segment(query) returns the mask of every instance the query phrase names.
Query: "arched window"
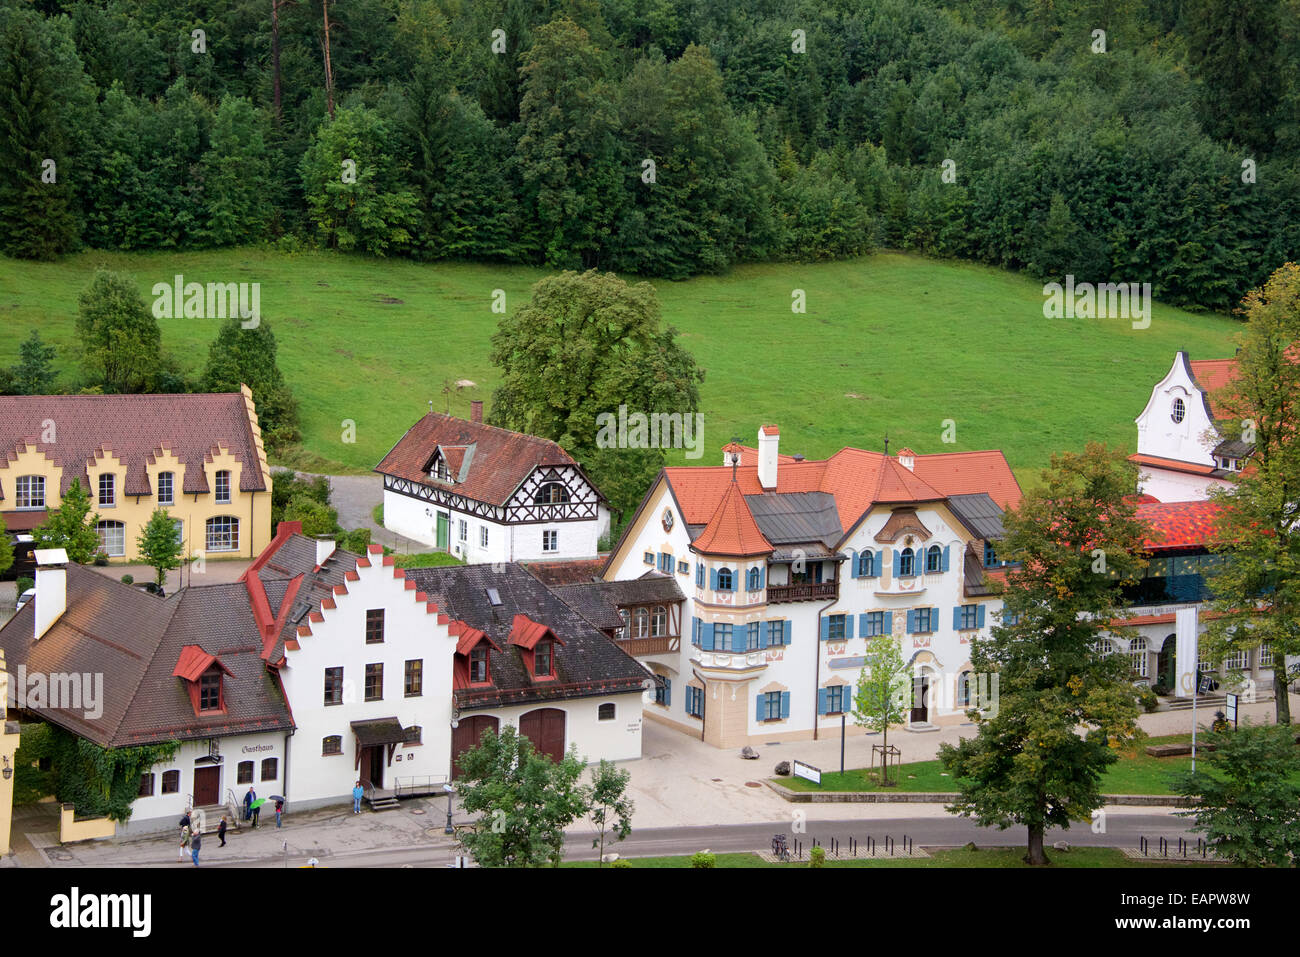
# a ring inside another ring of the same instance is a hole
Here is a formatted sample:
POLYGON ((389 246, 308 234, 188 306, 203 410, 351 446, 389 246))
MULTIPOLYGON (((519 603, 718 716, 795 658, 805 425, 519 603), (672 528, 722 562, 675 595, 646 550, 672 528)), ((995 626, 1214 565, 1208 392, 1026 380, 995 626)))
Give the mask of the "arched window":
POLYGON ((206 520, 206 533, 205 538, 206 550, 210 552, 221 551, 236 551, 239 547, 239 518, 231 516, 217 516, 206 520))
POLYGON ((653 613, 651 625, 651 637, 662 637, 666 635, 667 631, 667 615, 665 606, 656 606, 653 613))
POLYGON ((754 567, 749 570, 747 588, 751 591, 755 591, 759 589, 760 577, 760 573, 758 567, 754 567))
POLYGON ((646 608, 637 608, 635 617, 636 625, 635 638, 643 638, 649 635, 650 616, 646 608))
POLYGON ((1097 645, 1097 651, 1103 656, 1108 656, 1114 653, 1114 644, 1112 640, 1108 638, 1101 638, 1097 645))
POLYGON ((1175 398, 1172 405, 1171 418, 1174 423, 1180 423, 1184 420, 1185 414, 1185 404, 1181 398, 1175 398))
POLYGON ((619 614, 623 621, 623 626, 618 630, 618 638, 625 638, 629 636, 630 622, 630 614, 627 608, 623 608, 619 610, 619 614))
POLYGON ((342 739, 340 735, 325 736, 322 740, 322 755, 337 755, 342 754, 342 739))
POLYGON ((1145 638, 1139 637, 1131 641, 1129 647, 1129 655, 1133 674, 1137 677, 1144 678, 1148 676, 1148 663, 1147 642, 1145 638))
POLYGON ((614 720, 616 715, 616 704, 608 702, 598 705, 598 721, 607 721, 614 720))
POLYGON ((874 553, 870 550, 865 550, 858 555, 858 577, 872 577, 876 574, 874 568, 874 553))
POLYGON ((958 707, 966 708, 971 706, 971 671, 966 671, 959 674, 957 680, 957 703, 958 707))
POLYGON ((937 572, 941 571, 942 553, 940 547, 936 545, 931 545, 926 553, 926 572, 937 572))
POLYGON ((902 550, 900 557, 900 574, 904 576, 910 576, 915 574, 915 558, 913 550, 909 547, 902 550))
POLYGON ((562 483, 551 482, 543 485, 535 492, 534 504, 542 505, 547 504, 563 504, 569 501, 568 490, 562 483))
POLYGON ((733 590, 733 581, 731 569, 725 567, 718 570, 717 577, 717 590, 722 591, 728 591, 733 590))
POLYGON ((125 528, 124 523, 115 521, 99 521, 96 527, 99 550, 111 557, 120 557, 125 555, 125 528))

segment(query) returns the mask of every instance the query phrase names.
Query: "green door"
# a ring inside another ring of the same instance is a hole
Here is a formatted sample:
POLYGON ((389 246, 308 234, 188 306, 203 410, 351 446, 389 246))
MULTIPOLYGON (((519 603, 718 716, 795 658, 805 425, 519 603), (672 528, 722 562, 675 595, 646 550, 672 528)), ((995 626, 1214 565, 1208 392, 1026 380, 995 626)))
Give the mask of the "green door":
POLYGON ((437 516, 437 547, 444 550, 448 548, 449 540, 449 518, 447 514, 438 511, 437 516))

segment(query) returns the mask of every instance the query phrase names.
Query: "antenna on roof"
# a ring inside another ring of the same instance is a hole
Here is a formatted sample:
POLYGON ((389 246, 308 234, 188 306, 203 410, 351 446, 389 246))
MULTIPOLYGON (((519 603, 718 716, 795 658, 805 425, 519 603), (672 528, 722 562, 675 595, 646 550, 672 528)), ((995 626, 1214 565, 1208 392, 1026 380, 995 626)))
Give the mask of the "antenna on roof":
POLYGON ((886 432, 884 439, 884 454, 888 456, 888 452, 889 438, 886 432))
POLYGON ((433 410, 433 400, 429 398, 428 402, 429 408, 429 413, 432 414, 433 410))
MULTIPOLYGON (((736 481, 736 474, 738 463, 740 459, 740 454, 738 452, 732 455, 733 483, 736 481)), ((738 446, 740 442, 740 436, 733 436, 731 441, 738 446)))

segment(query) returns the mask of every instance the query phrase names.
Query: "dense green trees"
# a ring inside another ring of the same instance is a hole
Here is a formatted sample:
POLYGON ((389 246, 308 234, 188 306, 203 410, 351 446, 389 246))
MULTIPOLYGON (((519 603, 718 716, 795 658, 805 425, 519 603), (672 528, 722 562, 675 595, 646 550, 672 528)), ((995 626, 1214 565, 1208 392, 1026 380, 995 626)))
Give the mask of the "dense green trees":
POLYGON ((84 372, 91 382, 112 393, 145 392, 155 382, 163 367, 160 332, 157 322, 131 276, 101 269, 96 271, 91 283, 80 295, 76 327, 81 346, 81 356, 84 372))
POLYGON ((222 324, 210 348, 200 382, 202 390, 213 392, 238 392, 242 383, 248 385, 252 392, 265 442, 269 447, 276 448, 295 442, 299 437, 297 404, 286 384, 277 364, 277 349, 275 337, 267 320, 263 317, 254 328, 244 328, 244 323, 236 316, 222 324))

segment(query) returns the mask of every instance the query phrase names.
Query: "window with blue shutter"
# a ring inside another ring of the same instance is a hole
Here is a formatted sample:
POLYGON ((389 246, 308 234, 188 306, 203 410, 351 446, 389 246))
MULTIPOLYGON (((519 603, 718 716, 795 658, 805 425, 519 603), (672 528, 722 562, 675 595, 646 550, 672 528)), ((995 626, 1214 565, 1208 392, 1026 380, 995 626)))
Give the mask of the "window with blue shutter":
POLYGON ((941 570, 942 556, 942 552, 938 545, 931 545, 925 552, 925 571, 937 573, 941 570))
POLYGON ((749 591, 756 591, 761 587, 760 582, 760 573, 758 567, 752 567, 748 573, 748 583, 747 587, 749 591))
POLYGON ((877 574, 878 561, 877 556, 879 554, 870 550, 865 550, 860 553, 856 553, 856 577, 875 577, 877 574))
POLYGON ((732 626, 728 623, 715 623, 713 626, 714 631, 713 636, 714 647, 716 651, 725 652, 733 650, 731 642, 732 636, 732 626))
POLYGON ((906 613, 906 632, 909 634, 915 633, 916 629, 916 610, 908 610, 906 613))
POLYGON ((844 616, 845 624, 845 639, 852 639, 854 636, 854 617, 850 614, 844 616))
POLYGON ((942 556, 941 571, 945 573, 949 571, 949 559, 950 547, 946 545, 943 549, 942 556))
POLYGON ((717 569, 710 568, 709 572, 710 580, 710 589, 715 591, 718 590, 718 573, 717 569))
POLYGON ((840 641, 848 637, 847 630, 852 620, 850 616, 843 614, 836 614, 823 618, 823 637, 827 640, 840 641))
POLYGON ((965 630, 970 630, 979 627, 982 607, 974 604, 969 604, 954 608, 954 628, 965 630))
POLYGON ((916 574, 916 560, 914 550, 909 547, 902 550, 899 563, 900 569, 900 574, 905 577, 916 574))
POLYGON ((958 630, 962 628, 963 606, 954 606, 953 611, 953 624, 952 626, 954 630, 958 630))
POLYGON ((655 561, 655 557, 653 552, 645 552, 643 557, 644 563, 649 565, 653 565, 655 561))
POLYGON ((705 581, 704 573, 705 569, 703 563, 696 563, 696 583, 698 587, 704 587, 705 581))
POLYGON ((780 716, 783 720, 789 717, 790 709, 790 692, 782 692, 780 695, 780 716))
POLYGON ((830 619, 827 617, 823 617, 820 626, 820 638, 824 641, 830 639, 830 619))
POLYGON ((722 591, 735 591, 733 574, 730 568, 724 567, 717 570, 717 590, 722 591))
POLYGON ((701 629, 701 650, 714 651, 714 625, 710 622, 703 622, 701 629))

